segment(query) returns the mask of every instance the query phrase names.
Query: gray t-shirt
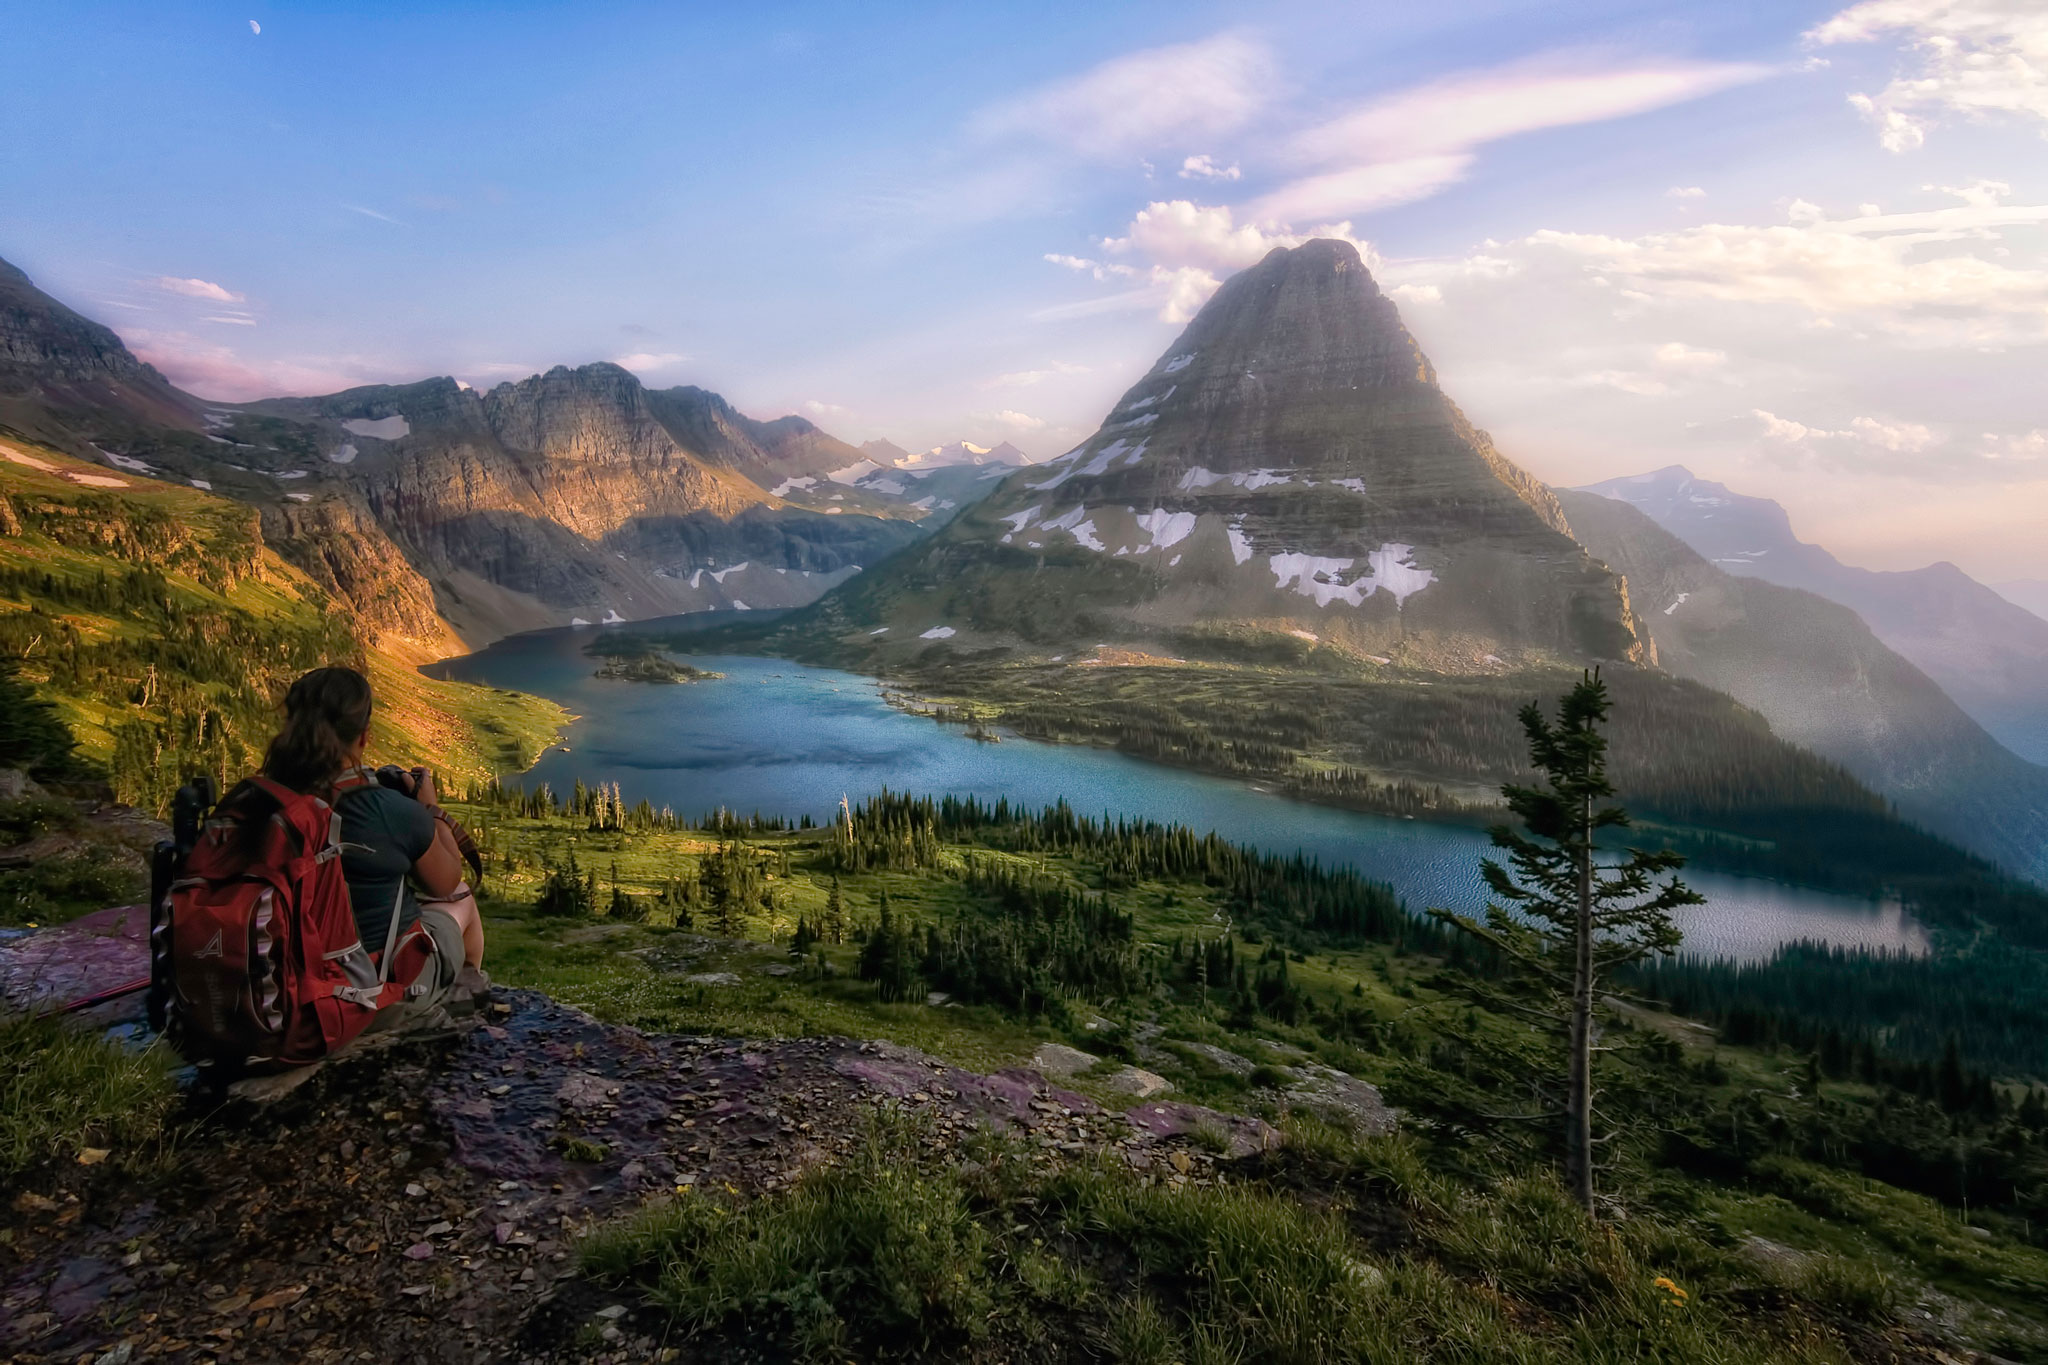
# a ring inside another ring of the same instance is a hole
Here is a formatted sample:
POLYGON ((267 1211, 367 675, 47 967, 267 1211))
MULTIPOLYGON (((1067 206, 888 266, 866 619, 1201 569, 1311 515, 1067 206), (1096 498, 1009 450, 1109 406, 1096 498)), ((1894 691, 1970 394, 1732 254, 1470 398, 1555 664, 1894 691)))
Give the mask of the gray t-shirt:
POLYGON ((415 862, 433 845, 436 821, 424 805, 398 791, 381 787, 368 787, 343 793, 338 801, 343 847, 342 863, 356 923, 365 948, 376 954, 383 951, 394 905, 399 906, 401 934, 419 919, 419 906, 406 881, 415 862))

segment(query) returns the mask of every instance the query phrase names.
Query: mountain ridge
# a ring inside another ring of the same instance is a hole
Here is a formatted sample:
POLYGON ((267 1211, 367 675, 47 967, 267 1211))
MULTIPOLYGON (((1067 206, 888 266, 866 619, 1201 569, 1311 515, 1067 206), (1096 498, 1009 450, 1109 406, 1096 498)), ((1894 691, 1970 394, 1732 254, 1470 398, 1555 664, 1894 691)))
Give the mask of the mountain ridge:
POLYGON ((1873 571, 1844 564, 1824 548, 1799 540, 1786 510, 1774 501, 1740 494, 1677 466, 1585 486, 1584 491, 1631 504, 1725 571, 1813 592, 1854 610, 1884 642, 1933 678, 1964 710, 2008 748, 2034 763, 2048 762, 2048 622, 1945 561, 1908 571, 1873 571))
POLYGON ((0 261, 0 425, 89 461, 222 493, 259 507, 270 541, 327 589, 354 603, 372 627, 420 657, 439 657, 521 629, 708 609, 798 606, 944 520, 968 489, 945 497, 880 480, 860 488, 828 477, 866 457, 801 416, 753 420, 715 393, 688 385, 654 391, 615 363, 563 366, 479 392, 446 377, 242 403, 212 402, 181 392, 131 354, 115 333, 38 290, 23 272, 0 261))
POLYGON ((1853 610, 1813 592, 1722 570, 1631 504, 1583 490, 1559 490, 1560 499, 1587 547, 1624 574, 1645 600, 1643 620, 1656 644, 1660 667, 1723 692, 1762 714, 1778 734, 1840 764, 1894 802, 1905 817, 2038 883, 2048 884, 2048 770, 2014 755, 1960 708, 1931 677, 1885 644, 1853 610))

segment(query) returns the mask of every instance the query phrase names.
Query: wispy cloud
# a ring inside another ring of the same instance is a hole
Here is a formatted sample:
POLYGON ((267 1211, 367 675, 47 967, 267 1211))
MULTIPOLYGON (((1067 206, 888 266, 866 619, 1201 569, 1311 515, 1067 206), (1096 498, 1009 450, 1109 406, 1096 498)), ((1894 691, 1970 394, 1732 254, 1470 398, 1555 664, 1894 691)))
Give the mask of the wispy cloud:
POLYGON ((1363 212, 1426 198, 1465 178, 1482 146, 1516 135, 1626 117, 1704 96, 1769 74, 1769 68, 1752 64, 1663 61, 1620 64, 1579 55, 1545 57, 1452 76, 1369 101, 1331 120, 1297 133, 1287 145, 1297 165, 1330 167, 1276 189, 1253 205, 1249 216, 1261 221, 1285 222, 1363 212))
POLYGON ((233 292, 218 284, 203 279, 160 276, 153 282, 160 290, 184 296, 228 303, 244 301, 244 295, 233 292))
POLYGON ((351 212, 376 220, 395 225, 403 225, 398 219, 377 210, 356 204, 345 203, 341 206, 351 212))
POLYGON ((258 323, 255 317, 245 314, 209 314, 202 317, 202 321, 232 325, 253 326, 258 323))
POLYGON ((1266 103, 1274 87, 1274 63, 1263 45, 1247 36, 1225 33, 1197 42, 1140 51, 1101 63, 1084 73, 986 108, 970 120, 970 133, 985 139, 1013 138, 1051 143, 1088 158, 1116 160, 1160 147, 1174 140, 1211 136, 1241 127, 1266 103))
POLYGON ((1041 430, 1048 425, 1045 420, 1016 410, 1005 409, 997 412, 975 414, 976 420, 1020 431, 1041 430))
POLYGON ((1065 361, 1054 361, 1043 367, 1006 373, 984 382, 979 387, 989 389, 1032 387, 1051 377, 1089 373, 1090 367, 1065 361))

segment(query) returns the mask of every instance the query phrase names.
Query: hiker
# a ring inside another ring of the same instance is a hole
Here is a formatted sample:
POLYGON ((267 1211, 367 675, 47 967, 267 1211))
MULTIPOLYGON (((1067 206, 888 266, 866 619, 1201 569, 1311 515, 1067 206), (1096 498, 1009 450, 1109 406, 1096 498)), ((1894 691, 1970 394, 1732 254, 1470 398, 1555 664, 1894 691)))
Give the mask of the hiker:
POLYGON ((287 787, 328 799, 340 817, 341 864, 360 941, 376 952, 393 942, 396 973, 411 989, 404 1007, 386 1012, 371 1028, 401 1027, 430 1015, 454 995, 475 996, 488 986, 480 971, 485 942, 480 914, 465 874, 457 828, 440 807, 432 773, 424 768, 372 770, 363 764, 374 700, 368 681, 352 668, 331 665, 299 677, 286 694, 284 727, 268 747, 261 774, 287 787), (391 934, 392 915, 398 915, 397 937, 391 934))

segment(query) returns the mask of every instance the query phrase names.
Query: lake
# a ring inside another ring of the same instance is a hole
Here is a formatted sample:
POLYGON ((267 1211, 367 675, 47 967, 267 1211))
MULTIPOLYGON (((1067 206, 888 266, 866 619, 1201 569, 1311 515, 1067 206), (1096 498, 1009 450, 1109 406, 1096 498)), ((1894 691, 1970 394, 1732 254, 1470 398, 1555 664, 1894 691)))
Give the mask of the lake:
MULTIPOLYGON (((1328 865, 1349 865, 1392 886, 1411 906, 1478 911, 1485 895, 1477 864, 1490 845, 1483 833, 1468 827, 1378 816, 1293 801, 1245 783, 1175 770, 1105 750, 1009 738, 995 745, 888 706, 875 679, 756 657, 678 655, 685 663, 726 674, 719 680, 673 686, 601 680, 592 676, 599 661, 582 653, 595 631, 568 629, 514 635, 476 654, 435 665, 433 675, 546 695, 578 714, 561 747, 546 752, 521 780, 566 792, 575 780, 617 783, 628 805, 643 799, 692 819, 722 806, 742 815, 829 818, 844 796, 856 804, 882 788, 914 794, 978 796, 1038 807, 1064 798, 1084 814, 1139 817, 1191 827, 1279 854, 1303 853, 1328 865)), ((1926 934, 1896 906, 1695 869, 1685 879, 1709 900, 1679 913, 1689 953, 1756 961, 1787 940, 1812 939, 1847 945, 1925 950, 1926 934)))

